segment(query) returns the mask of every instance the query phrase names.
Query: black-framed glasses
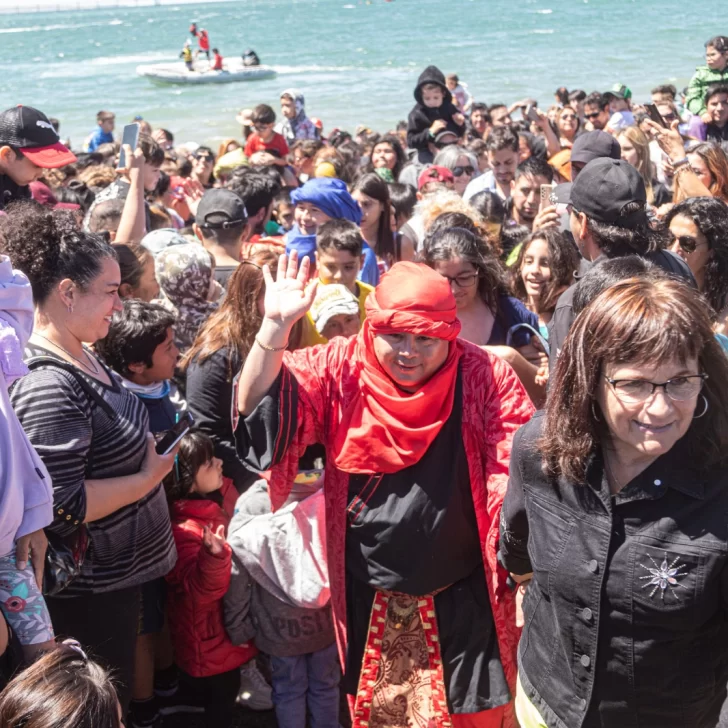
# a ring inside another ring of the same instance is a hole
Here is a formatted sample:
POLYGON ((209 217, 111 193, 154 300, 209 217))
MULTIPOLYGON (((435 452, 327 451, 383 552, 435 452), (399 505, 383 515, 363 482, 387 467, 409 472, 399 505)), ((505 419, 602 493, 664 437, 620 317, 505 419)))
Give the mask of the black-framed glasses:
POLYGON ((457 166, 453 168, 452 173, 454 177, 459 177, 465 174, 468 176, 472 176, 474 173, 474 167, 470 165, 464 166, 457 166))
POLYGON ((616 396, 623 402, 643 402, 650 398, 658 388, 663 388, 667 397, 674 401, 685 401, 697 396, 708 378, 708 374, 698 374, 672 378, 664 382, 658 383, 640 379, 613 379, 605 376, 606 381, 610 384, 616 396))
POLYGON ((195 158, 198 161, 202 161, 207 163, 211 163, 215 160, 214 159, 213 157, 207 154, 199 154, 201 155, 196 155, 195 158))
POLYGON ((476 283, 480 277, 479 273, 464 273, 454 277, 442 276, 447 279, 450 284, 454 283, 457 286, 462 289, 471 287, 476 284, 476 283))
POLYGON ((585 119, 592 120, 598 118, 602 112, 600 111, 601 112, 589 113, 585 113, 584 115, 585 119))
POLYGON ((692 236, 676 236, 673 241, 677 243, 681 250, 687 254, 692 254, 699 247, 701 247, 708 244, 704 242, 698 242, 696 238, 692 236))

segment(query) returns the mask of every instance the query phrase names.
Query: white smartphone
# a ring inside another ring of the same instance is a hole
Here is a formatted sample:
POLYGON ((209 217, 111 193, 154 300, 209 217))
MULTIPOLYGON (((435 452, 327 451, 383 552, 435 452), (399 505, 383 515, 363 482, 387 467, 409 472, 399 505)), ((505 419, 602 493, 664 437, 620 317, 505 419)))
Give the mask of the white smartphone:
POLYGON ((120 154, 119 158, 118 167, 119 169, 126 167, 126 162, 124 146, 128 145, 132 148, 132 152, 136 150, 138 143, 139 133, 140 127, 138 123, 132 123, 124 126, 123 130, 120 154))

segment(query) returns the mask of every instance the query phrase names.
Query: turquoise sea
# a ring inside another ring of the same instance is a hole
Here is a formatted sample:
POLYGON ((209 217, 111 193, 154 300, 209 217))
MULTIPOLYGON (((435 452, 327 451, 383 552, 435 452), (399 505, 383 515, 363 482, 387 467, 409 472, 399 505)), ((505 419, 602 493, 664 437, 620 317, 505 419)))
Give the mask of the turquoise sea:
POLYGON ((406 116, 413 103, 412 92, 417 76, 426 65, 435 63, 445 72, 457 72, 478 100, 510 102, 531 95, 547 107, 557 86, 602 90, 618 81, 631 87, 636 99, 645 99, 652 86, 668 81, 684 87, 702 58, 704 40, 726 29, 716 26, 716 0, 545 0, 245 0, 174 5, 6 14, 0 16, 0 108, 22 103, 36 106, 61 120, 63 135, 78 145, 93 127, 95 114, 100 108, 115 110, 120 124, 140 113, 154 125, 169 127, 179 139, 212 143, 240 132, 234 118, 239 110, 265 101, 277 108, 279 91, 292 86, 305 92, 308 114, 320 117, 328 130, 336 126, 351 129, 360 123, 384 131, 406 116), (208 29, 213 44, 230 57, 251 46, 278 71, 277 79, 217 86, 157 87, 134 73, 138 64, 176 60, 191 20, 208 29))

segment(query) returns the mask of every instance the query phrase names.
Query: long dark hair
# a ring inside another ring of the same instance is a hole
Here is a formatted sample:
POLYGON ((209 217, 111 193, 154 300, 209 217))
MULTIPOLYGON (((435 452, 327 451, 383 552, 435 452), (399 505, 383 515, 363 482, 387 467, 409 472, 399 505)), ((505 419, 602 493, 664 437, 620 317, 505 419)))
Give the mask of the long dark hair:
MULTIPOLYGON (((396 156, 396 161, 392 173, 395 181, 399 179, 400 174, 407 161, 406 155, 398 138, 392 134, 386 134, 376 140, 372 146, 371 153, 372 158, 374 150, 379 144, 389 144, 396 156)), ((375 172, 371 158, 365 170, 368 173, 375 172)))
POLYGON ((478 273, 478 294, 496 318, 499 314, 499 297, 508 294, 502 267, 499 260, 489 252, 483 240, 470 230, 456 227, 442 230, 426 236, 420 254, 420 260, 433 269, 436 262, 460 258, 472 264, 478 273))
MULTIPOLYGON (((200 469, 215 457, 214 444, 209 436, 199 431, 191 431, 181 439, 174 469, 165 477, 164 484, 169 504, 184 499, 188 499, 196 496, 191 490, 200 469)), ((221 500, 218 491, 204 496, 199 496, 217 501, 221 500)))
POLYGON ((716 313, 720 313, 728 304, 728 206, 717 197, 697 197, 684 200, 673 207, 666 216, 665 223, 668 227, 673 219, 678 216, 683 216, 691 220, 705 237, 712 254, 705 267, 705 273, 703 293, 716 313))
POLYGON ((633 278, 618 283, 604 291, 582 311, 576 319, 564 344, 551 379, 543 433, 538 445, 547 472, 554 477, 562 475, 572 482, 584 483, 588 458, 604 438, 603 417, 597 413, 596 393, 607 363, 636 365, 676 359, 682 361, 697 359, 700 372, 708 375, 702 392, 708 403, 705 415, 693 421, 685 437, 694 462, 709 467, 724 460, 728 452, 728 359, 714 337, 704 298, 685 283, 671 278, 633 278))
POLYGON ((55 649, 49 652, 16 676, 3 691, 0 697, 0 728, 77 728, 118 728, 120 724, 116 691, 107 671, 89 658, 79 649, 60 643, 55 649))
POLYGON ((527 302, 527 295, 522 276, 522 271, 529 246, 534 240, 544 240, 548 248, 549 265, 551 276, 538 303, 539 310, 534 313, 552 313, 556 306, 557 301, 562 292, 574 282, 574 274, 579 266, 579 253, 575 246, 559 231, 554 228, 545 228, 532 233, 523 241, 516 262, 510 269, 511 285, 514 295, 523 302, 527 302))
POLYGON ((361 176, 352 189, 352 193, 358 191, 382 203, 382 210, 379 221, 376 241, 366 241, 375 248, 376 255, 390 265, 396 262, 395 253, 394 235, 391 226, 391 203, 387 183, 375 173, 371 173, 361 176))

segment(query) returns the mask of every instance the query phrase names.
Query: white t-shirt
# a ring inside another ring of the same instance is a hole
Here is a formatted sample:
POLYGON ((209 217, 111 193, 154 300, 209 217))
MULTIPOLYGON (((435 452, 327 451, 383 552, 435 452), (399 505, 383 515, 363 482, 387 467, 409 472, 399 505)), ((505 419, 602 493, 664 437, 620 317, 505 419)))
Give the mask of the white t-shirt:
POLYGON ((635 124, 634 116, 631 110, 624 110, 613 113, 607 125, 612 131, 620 131, 635 124))

